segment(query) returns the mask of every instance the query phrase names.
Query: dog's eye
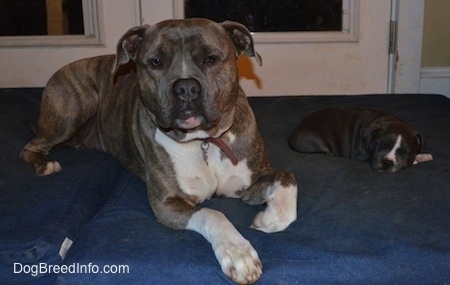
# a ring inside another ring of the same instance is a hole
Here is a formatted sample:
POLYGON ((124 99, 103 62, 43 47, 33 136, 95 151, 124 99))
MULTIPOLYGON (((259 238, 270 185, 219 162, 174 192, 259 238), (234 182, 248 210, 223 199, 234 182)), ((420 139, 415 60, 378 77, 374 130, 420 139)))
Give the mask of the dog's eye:
POLYGON ((164 64, 162 60, 158 58, 155 58, 150 60, 150 65, 151 63, 152 68, 157 69, 162 69, 164 66, 164 64))
POLYGON ((217 57, 213 55, 209 55, 205 57, 204 62, 205 65, 214 65, 212 64, 216 63, 217 59, 217 57))
POLYGON ((406 150, 402 148, 400 148, 397 150, 397 154, 402 156, 403 155, 407 154, 406 153, 406 150))

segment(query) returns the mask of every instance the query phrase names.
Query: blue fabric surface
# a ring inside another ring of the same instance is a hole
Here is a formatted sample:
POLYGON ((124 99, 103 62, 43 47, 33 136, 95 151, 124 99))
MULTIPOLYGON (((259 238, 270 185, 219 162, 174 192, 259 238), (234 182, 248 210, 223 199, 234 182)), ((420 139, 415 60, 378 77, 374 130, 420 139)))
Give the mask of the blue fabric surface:
MULTIPOLYGON (((450 101, 440 96, 391 96, 272 98, 250 98, 273 165, 287 168, 295 174, 299 183, 298 220, 282 233, 266 234, 248 228, 253 218, 262 207, 252 207, 234 199, 215 199, 205 202, 203 206, 221 210, 258 251, 263 265, 264 273, 258 284, 444 284, 450 281, 449 267, 450 261, 450 209, 449 184, 450 152, 447 146, 450 136, 449 129, 450 101), (428 141, 428 149, 435 157, 434 161, 417 165, 394 174, 385 174, 373 171, 367 163, 322 155, 303 155, 290 150, 285 139, 301 117, 318 108, 331 105, 346 105, 384 107, 399 113, 422 133, 428 141)), ((82 284, 89 281, 100 284, 139 284, 143 282, 150 284, 231 284, 222 273, 209 245, 197 233, 170 230, 158 224, 146 203, 145 186, 131 177, 128 182, 120 185, 120 194, 86 227, 69 253, 66 263, 124 264, 129 266, 129 273, 110 275, 95 274, 59 275, 60 284, 82 284)))
POLYGON ((48 284, 49 280, 56 281, 56 274, 28 274, 22 273, 41 263, 52 264, 61 264, 62 260, 59 254, 60 247, 66 237, 74 240, 82 226, 89 221, 109 197, 110 189, 116 181, 116 175, 120 168, 119 163, 109 155, 93 151, 75 151, 68 149, 56 149, 51 155, 63 165, 64 171, 47 177, 40 177, 36 176, 32 167, 20 160, 19 153, 21 149, 32 135, 25 125, 24 120, 35 120, 39 110, 39 95, 31 96, 25 91, 22 93, 17 91, 12 94, 0 94, 0 147, 0 284, 12 283, 35 280, 48 284))
MULTIPOLYGON (((443 284, 450 279, 448 271, 450 256, 447 248, 434 248, 431 244, 419 244, 398 240, 394 237, 383 236, 383 228, 390 227, 382 222, 366 220, 357 212, 353 212, 356 217, 346 217, 351 213, 351 209, 340 209, 331 205, 338 202, 339 198, 323 197, 315 208, 301 214, 300 219, 284 232, 273 234, 266 234, 248 228, 249 224, 259 208, 246 205, 239 200, 227 199, 212 199, 203 205, 222 210, 238 229, 256 247, 264 266, 264 274, 257 284, 443 284), (370 230, 360 229, 359 225, 365 223, 370 230), (360 223, 353 223, 352 220, 361 219, 360 223), (341 212, 347 216, 338 216, 341 212)), ((91 282, 98 284, 190 284, 232 284, 223 274, 208 243, 199 235, 192 232, 171 230, 157 223, 147 204, 144 184, 123 172, 119 194, 83 230, 64 262, 67 266, 75 263, 99 265, 100 270, 105 265, 127 265, 129 270, 122 274, 63 274, 58 277, 59 284, 85 284, 91 282)), ((430 240, 428 243, 438 242, 430 240)))
MULTIPOLYGON (((450 100, 440 95, 400 95, 352 96, 319 96, 264 98, 250 98, 273 167, 288 169, 294 173, 299 183, 298 220, 284 232, 271 234, 262 233, 248 228, 253 218, 262 206, 248 206, 240 200, 215 198, 205 202, 203 206, 221 210, 253 245, 261 258, 264 273, 257 284, 450 284, 450 147, 450 100), (297 123, 307 114, 322 107, 345 106, 381 108, 394 112, 422 133, 426 141, 426 151, 435 156, 433 161, 419 164, 393 174, 385 174, 372 170, 369 163, 317 154, 300 154, 289 149, 286 139, 297 123)), ((38 114, 37 105, 29 106, 38 90, 15 91, 14 99, 0 96, 0 110, 6 101, 11 105, 0 113, 0 178, 1 252, 26 250, 36 241, 54 241, 49 248, 42 247, 41 260, 69 266, 83 266, 101 270, 106 266, 126 265, 121 274, 69 273, 37 278, 35 284, 213 284, 232 284, 221 271, 210 246, 201 236, 193 232, 168 229, 157 222, 147 202, 145 185, 137 178, 118 167, 117 162, 108 155, 92 151, 82 152, 60 148, 51 154, 62 161, 64 171, 52 177, 42 179, 33 176, 33 169, 16 158, 18 153, 31 134, 22 129, 17 132, 18 120, 33 118, 38 114), (58 217, 68 210, 68 205, 75 207, 89 207, 89 214, 81 215, 84 210, 77 210, 77 220, 66 220, 64 233, 52 230, 58 217), (57 255, 62 238, 69 235, 75 236, 74 242, 63 262, 57 255), (36 225, 23 227, 30 220, 36 225), (8 230, 3 229, 6 222, 10 224, 8 230), (89 195, 101 195, 98 200, 89 195), (57 195, 62 190, 63 198, 57 195), (84 197, 76 200, 77 195, 84 197)), ((0 284, 4 284, 4 276, 9 276, 8 281, 35 280, 26 276, 10 276, 11 268, 4 267, 3 256, 0 266, 0 284)), ((28 258, 31 264, 39 259, 28 258)))

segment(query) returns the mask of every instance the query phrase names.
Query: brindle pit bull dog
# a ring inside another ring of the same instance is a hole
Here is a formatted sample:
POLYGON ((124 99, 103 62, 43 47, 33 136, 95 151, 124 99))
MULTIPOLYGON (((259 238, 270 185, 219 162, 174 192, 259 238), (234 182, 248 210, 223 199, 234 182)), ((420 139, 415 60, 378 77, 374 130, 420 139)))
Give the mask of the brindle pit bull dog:
POLYGON ((117 47, 117 54, 84 59, 70 64, 57 71, 48 82, 44 92, 36 137, 25 146, 21 153, 22 158, 35 167, 37 175, 48 175, 62 170, 60 164, 46 156, 54 146, 65 143, 78 147, 96 149, 110 153, 119 159, 123 166, 146 182, 149 202, 158 220, 166 226, 176 229, 188 229, 198 232, 210 242, 223 272, 236 283, 255 283, 262 275, 262 266, 257 253, 249 242, 235 228, 221 212, 196 206, 214 195, 239 198, 250 204, 267 204, 265 210, 257 214, 251 227, 266 232, 275 232, 285 230, 297 217, 297 185, 293 175, 283 170, 275 170, 270 167, 253 113, 239 84, 236 60, 243 53, 252 57, 261 65, 261 58, 254 50, 253 40, 247 28, 238 23, 228 21, 217 23, 204 19, 167 20, 152 26, 141 26, 130 29, 121 38, 117 47))

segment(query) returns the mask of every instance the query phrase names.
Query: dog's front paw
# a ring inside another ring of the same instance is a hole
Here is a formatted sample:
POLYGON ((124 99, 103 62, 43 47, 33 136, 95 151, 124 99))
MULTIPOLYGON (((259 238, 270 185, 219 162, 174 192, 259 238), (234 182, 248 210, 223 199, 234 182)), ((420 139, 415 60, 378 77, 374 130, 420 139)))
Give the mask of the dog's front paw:
POLYGON ((433 156, 431 154, 425 153, 421 153, 416 155, 415 160, 413 164, 417 164, 419 163, 433 160, 433 156))
POLYGON ((278 182, 273 185, 273 189, 266 199, 267 206, 265 210, 258 213, 254 219, 251 227, 258 230, 269 233, 282 231, 288 227, 297 217, 297 185, 283 186, 278 182))
POLYGON ((262 265, 257 253, 250 243, 242 237, 240 240, 236 241, 227 240, 220 243, 214 249, 216 256, 221 266, 222 271, 233 281, 238 284, 251 284, 256 282, 260 277, 262 273, 262 265))
POLYGON ((262 273, 262 265, 257 253, 248 240, 246 240, 228 220, 223 213, 207 208, 203 208, 191 216, 185 229, 193 230, 203 235, 211 244, 212 248, 224 274, 228 276, 230 279, 239 284, 251 284, 257 281, 260 277, 262 273))

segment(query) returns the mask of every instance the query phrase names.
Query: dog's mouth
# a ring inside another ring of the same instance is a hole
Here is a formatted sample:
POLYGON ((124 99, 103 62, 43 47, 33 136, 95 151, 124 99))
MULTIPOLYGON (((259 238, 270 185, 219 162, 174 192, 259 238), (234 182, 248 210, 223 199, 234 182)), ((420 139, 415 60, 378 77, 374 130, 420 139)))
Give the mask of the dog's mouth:
POLYGON ((182 112, 175 121, 175 124, 179 129, 188 131, 189 130, 194 130, 200 126, 201 126, 204 121, 203 116, 198 115, 197 113, 192 110, 189 109, 182 112))
POLYGON ((215 128, 219 124, 221 120, 221 113, 203 112, 197 108, 186 108, 183 110, 179 110, 170 112, 166 112, 162 111, 155 115, 155 121, 159 128, 167 132, 173 131, 178 132, 184 133, 196 131, 203 131, 207 132, 211 129, 215 128))
POLYGON ((188 130, 193 130, 200 126, 201 124, 201 120, 197 117, 191 117, 187 119, 178 123, 181 129, 188 130))
POLYGON ((200 130, 207 131, 215 127, 220 121, 220 116, 216 118, 217 117, 211 118, 207 118, 207 116, 198 112, 189 109, 182 112, 177 116, 175 118, 172 123, 171 129, 176 130, 183 132, 190 132, 200 130))
POLYGON ((389 173, 394 172, 397 170, 397 166, 395 162, 391 160, 387 159, 376 159, 375 161, 374 159, 371 163, 372 168, 381 172, 389 173))
POLYGON ((198 139, 203 139, 211 137, 216 138, 220 136, 225 132, 230 129, 233 124, 235 111, 234 107, 231 111, 225 114, 220 113, 216 113, 212 116, 213 113, 203 113, 192 111, 179 113, 173 117, 174 119, 167 121, 165 125, 157 123, 160 129, 168 136, 178 141, 183 142, 198 139), (209 118, 207 114, 211 115, 209 118))

